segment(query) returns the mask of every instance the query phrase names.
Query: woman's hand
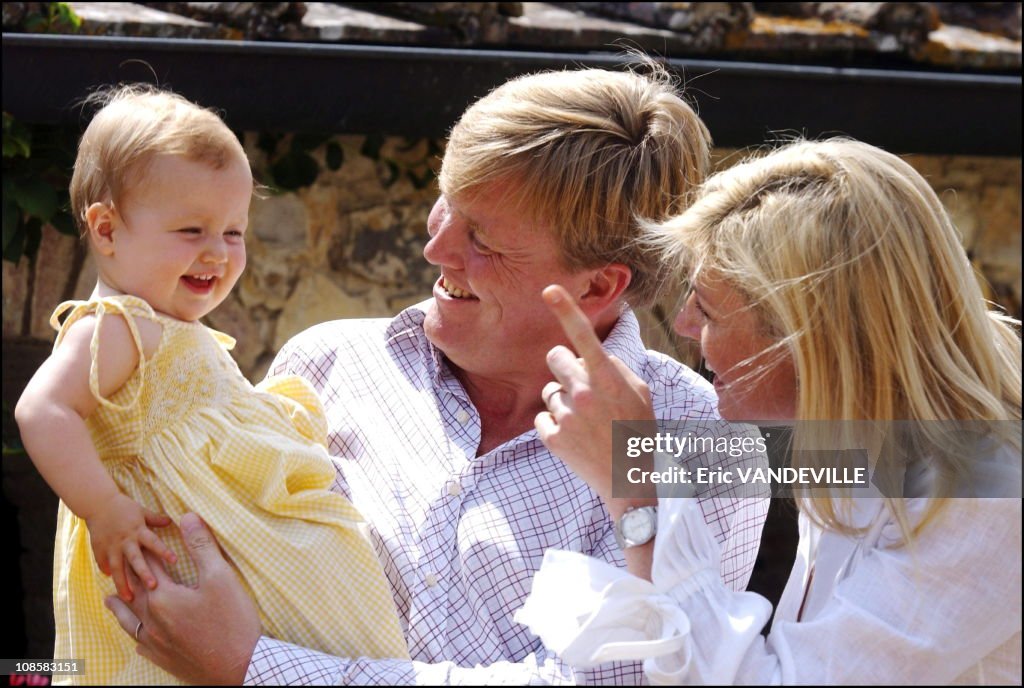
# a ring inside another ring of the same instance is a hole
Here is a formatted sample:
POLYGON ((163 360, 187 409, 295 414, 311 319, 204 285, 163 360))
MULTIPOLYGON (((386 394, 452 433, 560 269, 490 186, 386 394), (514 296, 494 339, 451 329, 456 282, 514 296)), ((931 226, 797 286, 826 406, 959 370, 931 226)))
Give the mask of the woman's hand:
POLYGON ((541 440, 602 498, 614 517, 630 506, 654 503, 654 499, 612 500, 612 462, 613 449, 612 422, 618 420, 655 421, 649 387, 621 361, 605 352, 589 321, 563 287, 554 285, 544 289, 543 298, 558 319, 580 358, 563 346, 556 346, 548 353, 547 363, 556 380, 547 384, 541 391, 548 410, 537 415, 534 422, 541 440))
POLYGON ((188 683, 202 685, 241 684, 245 677, 252 654, 263 630, 256 607, 235 572, 222 554, 212 534, 195 514, 185 514, 181 520, 182 536, 198 571, 199 579, 195 588, 175 583, 155 559, 152 563, 160 584, 154 590, 143 590, 127 605, 114 595, 105 599, 106 604, 116 617, 122 629, 137 640, 139 654, 188 683))
POLYGON ((135 591, 129 581, 129 568, 134 574, 135 580, 149 589, 156 588, 157 580, 142 553, 147 549, 166 563, 173 564, 177 557, 150 528, 169 526, 173 521, 168 517, 142 508, 138 503, 118 491, 112 497, 103 500, 102 506, 93 513, 83 516, 89 531, 91 547, 100 570, 107 575, 112 576, 118 595, 126 601, 132 600, 135 591))

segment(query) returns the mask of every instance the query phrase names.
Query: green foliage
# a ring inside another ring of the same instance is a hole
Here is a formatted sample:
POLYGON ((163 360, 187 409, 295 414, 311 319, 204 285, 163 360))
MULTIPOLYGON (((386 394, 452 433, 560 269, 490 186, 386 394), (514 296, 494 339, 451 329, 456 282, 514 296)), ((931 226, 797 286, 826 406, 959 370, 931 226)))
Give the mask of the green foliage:
POLYGON ((63 234, 76 235, 75 224, 70 214, 70 202, 68 187, 74 162, 77 135, 73 130, 60 126, 28 124, 18 121, 5 112, 3 116, 3 173, 2 192, 3 214, 2 241, 3 259, 16 263, 23 256, 34 257, 41 241, 42 227, 48 223, 63 234))
POLYGON ((33 33, 56 33, 61 34, 76 33, 81 29, 82 21, 67 2, 48 2, 39 3, 42 7, 43 12, 28 12, 21 22, 21 26, 25 31, 33 33))

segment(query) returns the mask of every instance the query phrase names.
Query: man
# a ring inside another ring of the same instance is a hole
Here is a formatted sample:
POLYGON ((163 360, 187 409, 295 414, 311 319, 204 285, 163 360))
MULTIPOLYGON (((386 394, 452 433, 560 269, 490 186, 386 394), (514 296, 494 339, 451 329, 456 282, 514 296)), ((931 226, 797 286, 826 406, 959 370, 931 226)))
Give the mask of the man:
MULTIPOLYGON (((295 337, 279 354, 270 372, 301 374, 316 386, 328 410, 329 447, 340 467, 339 488, 351 498, 372 527, 372 538, 392 586, 413 661, 336 658, 261 636, 257 615, 205 530, 191 517, 182 521, 202 573, 198 590, 183 589, 164 577, 157 589, 127 607, 111 600, 123 628, 138 637, 141 653, 192 682, 446 684, 586 682, 636 684, 643 677, 639 664, 610 664, 584 673, 565 666, 512 618, 529 592, 532 577, 549 547, 578 551, 624 566, 613 523, 598 496, 542 446, 533 419, 546 408, 540 392, 551 377, 544 359, 551 347, 567 342, 559 324, 540 299, 544 286, 560 283, 577 302, 608 350, 646 381, 660 418, 716 418, 714 391, 691 370, 662 355, 645 351, 630 307, 651 302, 668 270, 635 240, 638 217, 659 219, 682 210, 686 192, 707 174, 710 139, 704 125, 674 91, 666 75, 655 69, 655 76, 597 70, 539 74, 512 80, 469 108, 452 131, 440 177, 441 195, 430 214, 425 258, 440 269, 431 299, 387 320, 338 321, 319 325, 295 337)), ((723 549, 722 575, 727 584, 742 590, 753 566, 767 504, 759 500, 708 500, 701 505, 723 549)), ((330 571, 320 581, 296 581, 296 585, 330 585, 330 571)))

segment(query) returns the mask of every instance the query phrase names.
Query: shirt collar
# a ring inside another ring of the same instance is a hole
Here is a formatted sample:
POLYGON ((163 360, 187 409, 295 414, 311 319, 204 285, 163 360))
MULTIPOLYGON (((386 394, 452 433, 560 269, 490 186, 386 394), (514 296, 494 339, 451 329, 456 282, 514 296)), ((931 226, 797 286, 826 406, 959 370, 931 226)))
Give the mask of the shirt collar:
POLYGON ((406 308, 391 320, 386 330, 386 345, 390 348, 401 342, 411 341, 420 357, 426 375, 435 386, 440 385, 443 378, 454 377, 447 366, 443 364, 444 354, 426 339, 423 328, 426 311, 433 298, 430 298, 406 308))
POLYGON ((622 311, 617 322, 603 342, 602 345, 606 352, 620 359, 635 373, 641 375, 646 362, 646 348, 641 338, 639 321, 631 308, 627 305, 623 305, 622 311))

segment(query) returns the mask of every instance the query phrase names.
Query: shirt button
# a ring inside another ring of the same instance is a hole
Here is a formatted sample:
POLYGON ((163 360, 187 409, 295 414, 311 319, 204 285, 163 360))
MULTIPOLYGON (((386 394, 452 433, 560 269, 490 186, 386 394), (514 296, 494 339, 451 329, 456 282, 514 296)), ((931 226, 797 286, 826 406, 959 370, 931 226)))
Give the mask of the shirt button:
POLYGON ((471 416, 465 410, 461 409, 456 413, 456 419, 460 424, 464 424, 468 422, 471 416))
POLYGON ((461 491, 461 487, 459 483, 453 482, 447 486, 447 491, 450 496, 455 496, 459 495, 461 491))
POLYGON ((437 585, 438 581, 437 575, 429 571, 424 577, 426 585, 431 588, 437 585))

